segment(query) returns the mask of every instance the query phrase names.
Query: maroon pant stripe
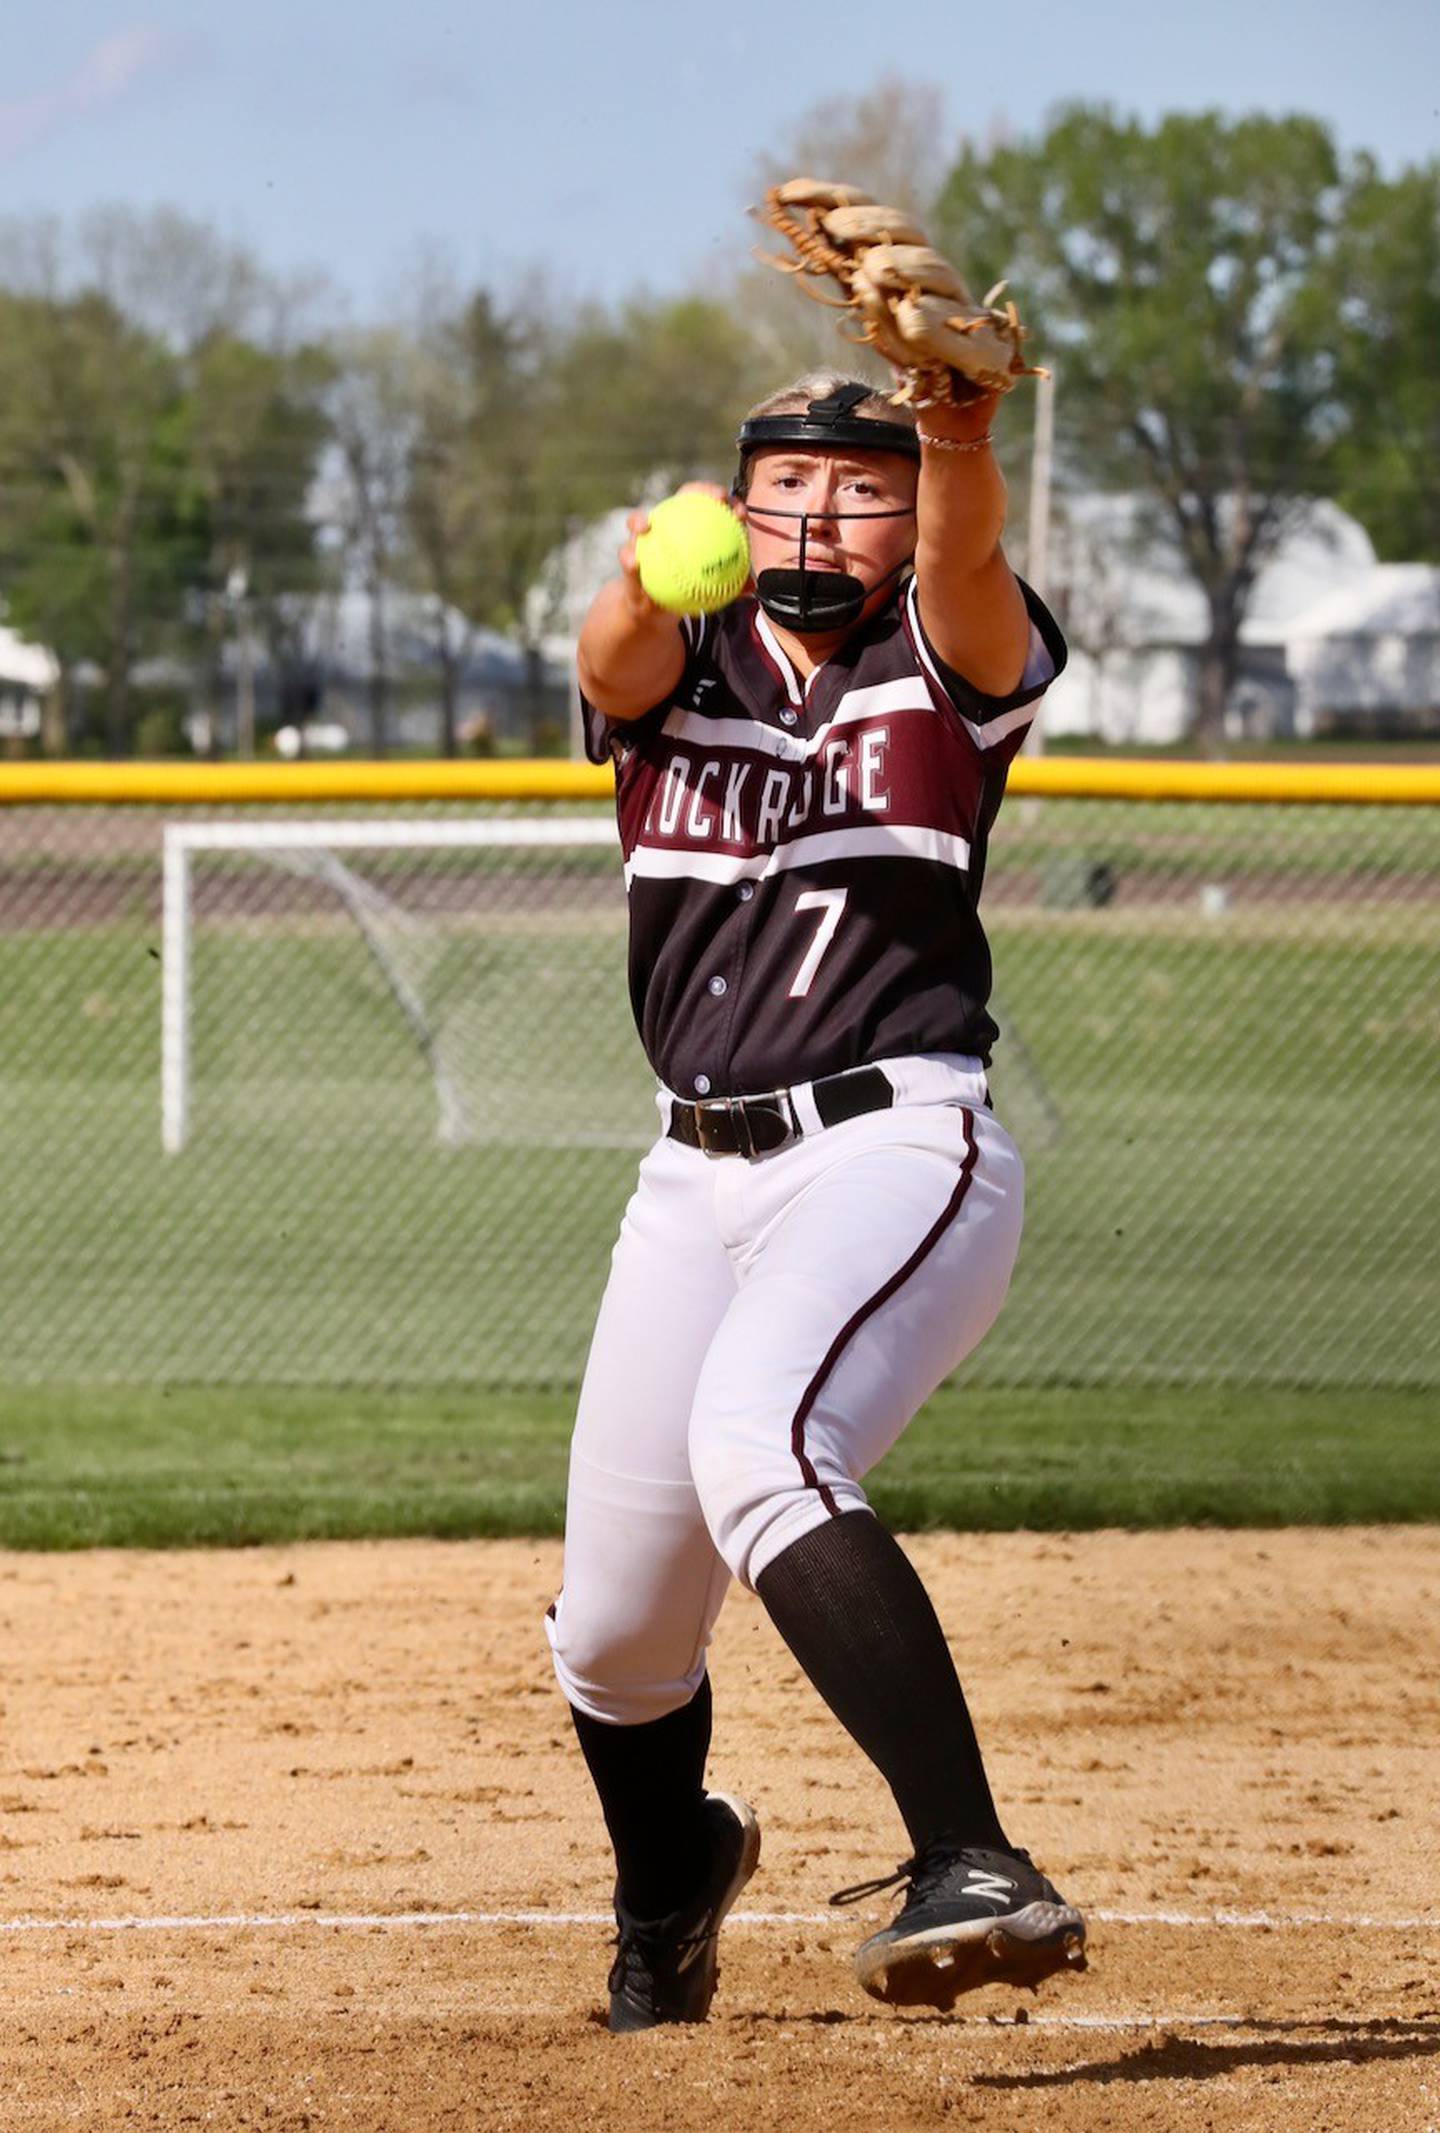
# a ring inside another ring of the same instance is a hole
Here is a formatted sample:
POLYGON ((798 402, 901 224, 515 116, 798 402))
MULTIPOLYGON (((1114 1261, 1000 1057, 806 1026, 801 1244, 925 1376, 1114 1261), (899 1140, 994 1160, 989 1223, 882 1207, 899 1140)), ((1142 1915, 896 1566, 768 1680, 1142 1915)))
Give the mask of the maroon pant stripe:
POLYGON ((827 1511, 833 1516, 841 1515, 832 1491, 819 1478, 805 1448, 805 1427, 823 1386, 850 1341, 869 1317, 889 1300, 922 1263, 958 1215, 972 1179, 978 1156, 971 1109, 962 1109, 966 1149, 957 1183, 943 1212, 904 1264, 852 1315, 835 1338, 805 1392, 793 1418, 791 1433, 792 1450, 807 1486, 816 1489, 827 1511))

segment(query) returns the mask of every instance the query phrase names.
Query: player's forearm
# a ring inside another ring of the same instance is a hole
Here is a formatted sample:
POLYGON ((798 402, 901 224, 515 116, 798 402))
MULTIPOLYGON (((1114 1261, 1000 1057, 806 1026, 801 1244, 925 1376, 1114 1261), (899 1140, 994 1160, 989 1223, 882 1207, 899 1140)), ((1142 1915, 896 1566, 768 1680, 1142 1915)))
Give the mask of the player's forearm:
POLYGON ((664 700, 677 684, 684 669, 685 645, 678 617, 657 607, 625 576, 605 584, 591 606, 581 630, 576 654, 580 687, 587 700, 606 717, 617 720, 638 717, 664 700))
POLYGON ((1005 486, 986 435, 995 403, 988 394, 962 405, 926 408, 921 416, 922 462, 917 502, 918 524, 916 567, 921 615, 936 651, 962 676, 985 695, 1005 696, 1017 688, 1024 669, 1030 627, 1024 598, 1001 548, 1005 514, 1005 486))
POLYGON ((987 437, 996 403, 990 396, 959 406, 926 407, 919 420, 922 453, 917 502, 917 568, 923 576, 930 570, 965 578, 985 565, 998 549, 1005 525, 1006 487, 987 437))

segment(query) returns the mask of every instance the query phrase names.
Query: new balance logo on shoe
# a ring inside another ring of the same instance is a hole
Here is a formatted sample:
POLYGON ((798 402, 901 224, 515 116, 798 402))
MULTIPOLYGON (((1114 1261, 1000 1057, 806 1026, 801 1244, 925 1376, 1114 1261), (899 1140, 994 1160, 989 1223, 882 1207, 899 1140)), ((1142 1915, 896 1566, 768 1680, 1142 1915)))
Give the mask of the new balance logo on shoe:
POLYGON ((964 1888, 964 1894, 977 1896, 985 1900, 992 1901, 1000 1908, 1005 1908, 1016 1892, 1017 1883, 1000 1875, 982 1870, 971 1870, 967 1873, 964 1888))

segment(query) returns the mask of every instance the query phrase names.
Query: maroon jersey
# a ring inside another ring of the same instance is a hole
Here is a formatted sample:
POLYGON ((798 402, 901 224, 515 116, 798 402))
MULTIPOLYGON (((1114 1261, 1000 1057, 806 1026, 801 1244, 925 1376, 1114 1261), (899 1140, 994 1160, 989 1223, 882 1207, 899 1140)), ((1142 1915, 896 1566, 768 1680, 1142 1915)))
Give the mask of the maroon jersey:
POLYGON ((1022 586, 1033 627, 1020 689, 1003 699, 983 696, 941 662, 923 635, 914 579, 803 682, 752 596, 686 624, 687 664, 673 696, 634 722, 610 722, 586 705, 587 748, 596 762, 612 754, 630 910, 630 990, 646 1054, 662 1082, 684 1097, 756 1094, 903 1054, 972 1053, 987 1063, 997 1030, 987 1011, 992 962, 977 910, 987 843, 1009 767, 1045 689, 1066 663, 1063 635, 1037 595, 1022 586))

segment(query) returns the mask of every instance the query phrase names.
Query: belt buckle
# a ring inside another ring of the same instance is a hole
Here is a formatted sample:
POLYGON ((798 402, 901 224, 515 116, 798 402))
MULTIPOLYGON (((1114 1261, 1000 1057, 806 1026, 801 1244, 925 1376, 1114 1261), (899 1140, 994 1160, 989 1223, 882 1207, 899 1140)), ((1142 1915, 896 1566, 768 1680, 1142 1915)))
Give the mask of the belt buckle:
MULTIPOLYGON (((700 1100, 693 1106, 698 1145, 705 1156, 716 1159, 735 1153, 751 1153, 751 1149, 743 1145, 736 1125, 738 1100, 728 1097, 700 1100), (730 1128, 728 1135, 719 1130, 722 1123, 730 1128)), ((741 1112, 739 1117, 745 1140, 749 1140, 748 1127, 741 1112)))
POLYGON ((736 1153, 747 1160, 775 1152, 800 1138, 787 1091, 777 1091, 772 1096, 749 1098, 724 1097, 704 1100, 694 1105, 697 1140, 701 1151, 713 1159, 736 1153), (758 1115, 774 1118, 781 1128, 780 1138, 757 1146, 753 1120, 758 1115), (720 1132, 721 1120, 728 1131, 720 1132))

